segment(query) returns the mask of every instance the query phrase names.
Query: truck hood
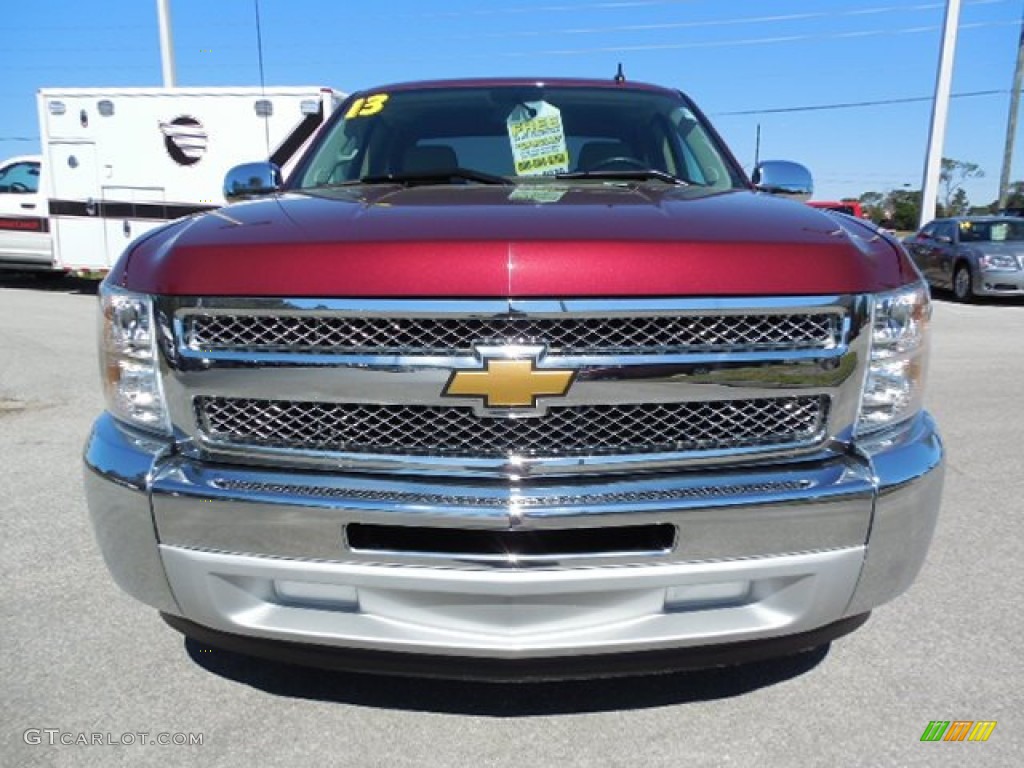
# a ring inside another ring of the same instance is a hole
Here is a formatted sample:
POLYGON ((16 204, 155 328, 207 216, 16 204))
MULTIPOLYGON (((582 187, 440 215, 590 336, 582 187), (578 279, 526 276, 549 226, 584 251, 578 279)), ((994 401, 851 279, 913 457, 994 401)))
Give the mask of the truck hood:
POLYGON ((619 182, 561 184, 544 181, 533 185, 503 186, 460 185, 405 187, 382 185, 337 188, 311 194, 290 193, 274 199, 243 203, 170 224, 134 243, 108 278, 126 288, 163 295, 390 297, 690 296, 834 294, 877 291, 900 286, 915 278, 914 269, 900 247, 860 221, 744 190, 713 194, 702 188, 619 182))

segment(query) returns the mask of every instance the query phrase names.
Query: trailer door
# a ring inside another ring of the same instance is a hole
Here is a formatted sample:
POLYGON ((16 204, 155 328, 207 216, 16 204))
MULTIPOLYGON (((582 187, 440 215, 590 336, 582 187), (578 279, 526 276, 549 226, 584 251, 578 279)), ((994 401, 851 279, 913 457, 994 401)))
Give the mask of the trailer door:
POLYGON ((103 212, 106 237, 107 267, 111 267, 130 242, 142 234, 164 223, 171 218, 165 205, 165 190, 159 187, 138 187, 104 186, 102 190, 103 196, 103 212))
POLYGON ((76 270, 98 270, 107 269, 104 226, 101 211, 101 201, 98 197, 99 183, 95 144, 91 142, 51 141, 47 146, 49 169, 52 174, 51 187, 53 195, 50 201, 50 211, 55 263, 62 268, 76 270))

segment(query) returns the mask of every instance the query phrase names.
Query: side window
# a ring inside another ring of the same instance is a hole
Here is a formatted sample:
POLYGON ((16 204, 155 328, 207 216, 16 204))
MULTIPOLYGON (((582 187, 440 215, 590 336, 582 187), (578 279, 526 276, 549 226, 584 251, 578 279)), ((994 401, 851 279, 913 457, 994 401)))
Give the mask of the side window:
POLYGON ((350 120, 344 123, 343 129, 336 130, 318 150, 315 157, 303 174, 300 185, 304 187, 338 184, 357 179, 366 174, 383 172, 383 169, 373 169, 370 161, 376 161, 376 151, 370 152, 370 143, 374 140, 376 149, 380 147, 379 133, 387 132, 377 128, 380 121, 350 120), (374 135, 378 135, 375 142, 374 135))
POLYGON ((953 222, 942 222, 937 225, 935 232, 935 236, 939 238, 944 238, 944 242, 954 242, 955 228, 953 222))
POLYGON ((702 184, 706 183, 702 169, 690 145, 687 141, 682 141, 681 148, 684 168, 680 174, 682 176, 690 181, 702 184))
POLYGON ((966 221, 959 224, 959 238, 961 242, 976 242, 989 241, 991 238, 991 229, 988 224, 966 221))
POLYGON ((38 192, 39 185, 40 165, 34 162, 19 162, 0 170, 0 193, 28 194, 38 192))
POLYGON ((714 188, 728 188, 732 186, 732 180, 725 163, 696 117, 687 107, 681 107, 674 110, 671 118, 675 124, 679 144, 680 162, 684 167, 680 175, 686 180, 702 185, 714 188))

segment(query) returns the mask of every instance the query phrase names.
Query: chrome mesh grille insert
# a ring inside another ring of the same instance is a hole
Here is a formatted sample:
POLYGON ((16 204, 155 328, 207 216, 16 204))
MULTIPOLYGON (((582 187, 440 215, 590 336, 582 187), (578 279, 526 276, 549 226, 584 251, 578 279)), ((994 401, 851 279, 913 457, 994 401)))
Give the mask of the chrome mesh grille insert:
POLYGON ((505 315, 484 318, 458 317, 362 316, 302 314, 222 313, 188 315, 185 322, 185 345, 192 350, 204 352, 226 351, 273 352, 289 354, 470 355, 474 344, 513 345, 546 344, 550 353, 562 355, 581 354, 643 354, 788 349, 832 349, 841 341, 840 315, 830 312, 779 314, 692 314, 624 315, 600 317, 524 317, 505 315))
POLYGON ((697 402, 550 407, 542 417, 513 419, 478 417, 471 408, 452 407, 338 403, 215 397, 200 397, 195 400, 197 421, 207 440, 234 445, 328 452, 500 458, 505 456, 548 457, 707 451, 752 448, 769 449, 813 442, 824 435, 829 400, 822 396, 792 396, 788 397, 697 402))
POLYGON ((490 496, 420 492, 416 493, 393 490, 379 491, 354 488, 236 480, 218 480, 212 484, 222 490, 271 495, 299 496, 316 499, 336 500, 352 504, 362 502, 394 504, 427 505, 438 507, 474 507, 504 509, 510 507, 527 508, 629 504, 642 505, 656 503, 677 502, 748 495, 793 492, 811 487, 810 481, 770 481, 755 483, 603 493, 582 493, 570 495, 526 495, 490 496))

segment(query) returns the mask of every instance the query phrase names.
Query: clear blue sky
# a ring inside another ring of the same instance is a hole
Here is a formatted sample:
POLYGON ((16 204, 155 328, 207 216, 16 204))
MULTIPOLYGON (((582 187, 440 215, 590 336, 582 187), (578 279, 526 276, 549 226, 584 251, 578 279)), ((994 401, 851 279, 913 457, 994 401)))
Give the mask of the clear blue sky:
MULTIPOLYGON (((817 199, 827 199, 920 184, 946 0, 538 0, 414 2, 410 0, 260 0, 266 82, 277 85, 330 85, 344 91, 411 79, 494 75, 613 77, 617 62, 623 62, 627 77, 680 88, 697 100, 748 169, 754 155, 756 127, 761 124, 761 157, 803 161, 815 174, 817 199), (764 110, 924 98, 897 104, 775 113, 764 110)), ((0 157, 38 151, 35 93, 41 87, 161 85, 156 0, 34 0, 5 0, 4 49, 0 54, 0 157)), ((996 197, 1024 0, 963 0, 953 95, 997 90, 997 94, 954 97, 945 147, 946 156, 979 164, 987 176, 965 186, 973 204, 986 204, 996 197)), ((259 81, 254 0, 171 0, 178 85, 257 85, 259 81)), ((1024 179, 1024 148, 1018 137, 1012 179, 1024 179)))

